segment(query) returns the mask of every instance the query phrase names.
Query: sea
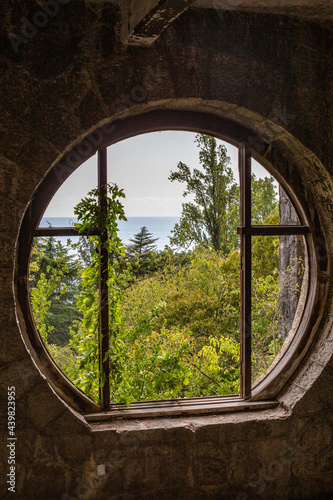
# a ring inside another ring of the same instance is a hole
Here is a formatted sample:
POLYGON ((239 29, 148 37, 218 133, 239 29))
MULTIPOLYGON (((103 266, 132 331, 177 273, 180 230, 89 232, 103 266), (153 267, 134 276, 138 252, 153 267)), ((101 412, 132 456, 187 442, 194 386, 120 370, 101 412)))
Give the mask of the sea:
MULTIPOLYGON (((158 250, 163 250, 166 245, 170 245, 169 237, 174 226, 179 221, 179 217, 158 217, 149 216, 145 217, 128 217, 126 221, 118 221, 119 232, 118 234, 124 245, 129 244, 134 235, 139 232, 144 225, 152 235, 153 238, 157 238, 155 244, 158 250)), ((50 225, 55 228, 58 227, 72 227, 77 221, 77 217, 48 217, 42 219, 39 227, 49 227, 50 225)), ((64 245, 68 238, 66 237, 57 237, 64 245)), ((70 239, 74 242, 78 241, 78 237, 71 237, 70 239)))

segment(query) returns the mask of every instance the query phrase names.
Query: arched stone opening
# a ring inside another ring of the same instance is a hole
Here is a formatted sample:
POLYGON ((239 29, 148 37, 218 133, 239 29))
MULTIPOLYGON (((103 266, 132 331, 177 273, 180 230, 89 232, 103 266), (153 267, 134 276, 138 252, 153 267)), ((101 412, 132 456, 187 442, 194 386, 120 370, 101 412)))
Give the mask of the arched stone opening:
POLYGON ((264 378, 253 390, 253 401, 276 396, 294 373, 312 344, 325 311, 328 286, 326 278, 330 270, 328 231, 325 219, 325 214, 320 212, 320 196, 307 180, 320 169, 324 176, 324 170, 318 159, 313 155, 309 163, 309 153, 299 142, 279 126, 245 110, 217 102, 207 102, 190 99, 186 100, 141 105, 138 109, 117 113, 112 121, 104 122, 79 142, 53 166, 33 196, 32 209, 28 209, 24 218, 18 248, 18 274, 17 285, 19 318, 24 339, 37 365, 45 375, 51 385, 62 398, 76 409, 86 412, 96 411, 97 407, 77 390, 64 377, 49 356, 36 336, 30 312, 25 284, 25 273, 28 263, 28 257, 25 249, 30 246, 32 235, 29 228, 36 227, 48 201, 65 179, 84 161, 102 145, 109 145, 138 134, 159 130, 188 130, 212 134, 237 145, 244 144, 251 148, 254 154, 285 187, 298 210, 308 221, 314 237, 309 243, 311 266, 308 305, 299 328, 286 347, 282 361, 274 364, 264 378), (29 216, 33 212, 33 219, 29 216))

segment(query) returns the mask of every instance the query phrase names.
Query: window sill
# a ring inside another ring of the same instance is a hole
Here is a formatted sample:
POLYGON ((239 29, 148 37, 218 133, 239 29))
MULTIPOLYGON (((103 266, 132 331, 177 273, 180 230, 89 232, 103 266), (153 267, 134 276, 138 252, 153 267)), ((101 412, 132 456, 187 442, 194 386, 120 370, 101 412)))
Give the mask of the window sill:
POLYGON ((135 402, 127 407, 121 404, 114 404, 108 412, 88 413, 84 415, 85 419, 89 422, 97 422, 116 419, 119 420, 173 416, 196 415, 214 414, 250 410, 264 410, 274 408, 279 404, 277 400, 255 401, 246 401, 237 395, 230 396, 201 398, 191 398, 174 400, 160 401, 135 402))

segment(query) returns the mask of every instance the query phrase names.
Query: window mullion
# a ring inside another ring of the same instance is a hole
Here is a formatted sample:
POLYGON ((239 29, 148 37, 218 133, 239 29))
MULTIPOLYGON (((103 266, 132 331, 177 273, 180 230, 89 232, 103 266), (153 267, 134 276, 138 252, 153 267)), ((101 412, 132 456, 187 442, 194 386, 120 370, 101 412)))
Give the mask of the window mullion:
MULTIPOLYGON (((108 291, 108 254, 107 243, 108 237, 106 228, 103 228, 102 232, 99 237, 100 258, 99 267, 99 365, 100 371, 103 376, 100 377, 100 400, 102 409, 107 410, 110 406, 110 375, 109 352, 109 314, 108 291)), ((106 148, 103 148, 98 151, 98 177, 99 205, 102 211, 102 215, 106 216, 107 208, 107 159, 106 148)), ((102 217, 102 220, 106 221, 106 217, 102 217)))
POLYGON ((251 395, 251 297, 252 293, 251 288, 251 154, 249 149, 242 145, 239 149, 240 196, 241 204, 241 240, 241 343, 240 347, 241 353, 241 379, 240 394, 244 399, 248 399, 251 395))

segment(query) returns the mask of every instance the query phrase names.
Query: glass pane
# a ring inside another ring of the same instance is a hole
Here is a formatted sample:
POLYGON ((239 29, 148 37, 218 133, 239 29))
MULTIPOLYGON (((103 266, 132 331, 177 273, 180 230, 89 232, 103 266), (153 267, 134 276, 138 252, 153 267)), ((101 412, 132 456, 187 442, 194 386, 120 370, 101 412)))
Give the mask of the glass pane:
MULTIPOLYGON (((131 380, 131 395, 136 400, 223 395, 239 393, 239 326, 240 310, 239 277, 240 258, 237 249, 226 258, 212 250, 198 249, 187 253, 172 255, 165 255, 163 265, 148 278, 137 280, 126 292, 123 308, 124 318, 124 332, 127 342, 129 358, 124 379, 131 380)), ((119 398, 125 390, 124 386, 119 388, 119 398)))
POLYGON ((239 240, 236 229, 239 224, 238 150, 234 146, 216 139, 216 163, 220 162, 218 147, 226 147, 226 156, 230 161, 226 161, 224 174, 212 187, 212 179, 214 175, 214 167, 209 172, 205 171, 201 154, 202 147, 197 140, 198 134, 190 132, 166 131, 140 135, 108 147, 108 179, 124 190, 125 198, 122 199, 128 223, 120 221, 120 228, 123 233, 127 233, 123 243, 127 244, 130 238, 144 226, 159 239, 156 243, 159 250, 163 250, 166 245, 170 246, 171 231, 180 221, 184 204, 187 210, 187 227, 184 222, 174 236, 174 249, 186 250, 205 240, 209 242, 211 239, 204 224, 198 220, 197 212, 192 219, 193 207, 201 196, 192 189, 187 189, 184 172, 177 178, 170 179, 170 174, 177 171, 180 164, 188 167, 192 177, 205 187, 199 207, 201 212, 203 200, 206 196, 207 210, 213 217, 212 224, 215 230, 216 245, 223 248, 228 252, 235 247, 239 247, 239 240), (216 193, 224 183, 227 188, 227 196, 215 196, 215 207, 211 203, 213 197, 209 190, 217 189, 216 193), (217 207, 216 200, 220 200, 223 207, 217 207), (218 217, 218 208, 222 209, 218 217), (202 180, 205 175, 207 180, 202 180))
POLYGON ((50 224, 53 227, 71 227, 78 220, 74 215, 74 207, 86 196, 89 191, 97 186, 97 160, 96 155, 85 162, 72 173, 55 194, 51 200, 44 214, 39 227, 49 227, 50 224))
POLYGON ((35 238, 30 257, 29 280, 30 298, 34 320, 38 331, 44 343, 56 364, 72 382, 94 400, 98 401, 98 276, 96 266, 92 265, 94 244, 86 237, 77 237, 75 243, 69 239, 49 237, 35 238))
POLYGON ((253 237, 252 268, 252 381, 258 381, 281 357, 297 329, 302 313, 305 301, 307 288, 306 253, 305 241, 303 236, 260 236, 253 237))
POLYGON ((300 224, 298 217, 292 203, 282 187, 266 169, 256 161, 252 160, 252 172, 251 195, 252 199, 251 212, 252 225, 296 225, 300 224))
POLYGON ((119 356, 122 360, 120 383, 111 383, 111 398, 116 402, 219 395, 239 393, 239 239, 236 229, 239 224, 239 187, 237 177, 237 149, 218 140, 200 158, 199 154, 205 149, 203 142, 199 144, 195 133, 173 131, 141 135, 108 148, 108 178, 124 190, 126 197, 123 201, 127 222, 119 222, 120 234, 126 246, 125 263, 130 264, 130 284, 125 288, 121 310, 121 326, 117 336, 126 348, 119 356), (188 172, 201 186, 208 203, 214 202, 223 205, 219 219, 214 211, 214 238, 207 232, 207 226, 197 214, 203 212, 203 204, 197 203, 200 193, 187 188, 185 169, 178 168, 180 164, 189 168, 188 172), (218 162, 222 159, 226 164, 225 178, 216 175, 218 162), (180 227, 173 242, 168 239, 177 222, 180 227), (215 173, 216 188, 221 196, 213 197, 212 180, 215 173), (170 180, 170 172, 178 172, 180 177, 170 180), (184 223, 180 224, 182 214, 186 215, 184 223), (226 152, 219 150, 223 145, 227 147, 226 152), (139 242, 145 242, 143 252, 139 242), (183 203, 187 208, 183 212, 183 203), (213 248, 213 239, 217 248, 213 248))
MULTIPOLYGON (((62 217, 58 217, 46 216, 44 215, 39 225, 39 228, 46 228, 51 227, 55 228, 74 227, 74 225, 77 221, 77 217, 73 216, 62 217)), ((64 241, 66 240, 61 240, 64 241)))
POLYGON ((170 244, 169 238, 174 225, 179 221, 179 217, 155 217, 151 216, 141 217, 136 217, 127 217, 127 221, 119 221, 119 235, 124 245, 131 245, 134 235, 140 233, 142 227, 147 227, 148 232, 152 234, 152 238, 156 240, 154 244, 158 251, 163 251, 166 245, 170 244))
POLYGON ((300 222, 295 209, 289 197, 279 183, 279 224, 284 225, 299 225, 300 222))

